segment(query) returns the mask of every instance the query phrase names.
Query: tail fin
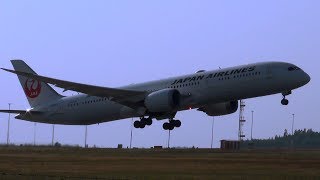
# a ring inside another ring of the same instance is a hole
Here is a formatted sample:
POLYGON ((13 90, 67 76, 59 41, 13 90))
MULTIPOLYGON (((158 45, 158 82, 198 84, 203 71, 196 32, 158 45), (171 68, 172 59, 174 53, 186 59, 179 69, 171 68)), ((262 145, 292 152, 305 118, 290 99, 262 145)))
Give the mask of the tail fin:
MULTIPOLYGON (((27 98, 31 107, 35 107, 49 102, 52 101, 57 100, 63 97, 59 94, 51 87, 47 84, 43 82, 38 81, 22 76, 18 75, 18 78, 24 91, 27 98)), ((11 62, 15 70, 18 71, 36 74, 24 61, 20 60, 11 60, 11 62)))

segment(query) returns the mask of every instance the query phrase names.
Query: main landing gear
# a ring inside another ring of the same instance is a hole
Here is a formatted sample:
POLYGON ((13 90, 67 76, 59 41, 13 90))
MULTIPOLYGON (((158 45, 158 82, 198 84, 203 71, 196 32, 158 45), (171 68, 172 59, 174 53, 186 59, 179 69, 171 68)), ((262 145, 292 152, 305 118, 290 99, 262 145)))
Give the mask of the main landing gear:
POLYGON ((137 128, 144 128, 147 124, 148 126, 152 125, 152 118, 150 117, 146 118, 142 117, 141 119, 140 117, 140 121, 135 121, 134 123, 134 127, 137 128))
POLYGON ((176 127, 177 128, 181 126, 181 121, 179 120, 169 119, 169 122, 164 123, 163 125, 163 129, 166 130, 172 130, 176 127))
MULTIPOLYGON (((145 128, 146 125, 150 126, 151 124, 152 126, 152 118, 150 117, 147 118, 141 117, 140 120, 135 121, 133 125, 134 125, 135 128, 141 128, 141 129, 145 128)), ((171 118, 171 119, 168 120, 170 121, 163 124, 163 129, 166 130, 174 130, 172 129, 177 128, 181 126, 181 121, 179 120, 175 120, 171 118)))
POLYGON ((291 94, 293 92, 290 91, 286 91, 288 92, 283 92, 282 95, 283 95, 283 99, 281 100, 281 104, 286 106, 287 105, 289 104, 289 100, 286 99, 286 96, 291 94))

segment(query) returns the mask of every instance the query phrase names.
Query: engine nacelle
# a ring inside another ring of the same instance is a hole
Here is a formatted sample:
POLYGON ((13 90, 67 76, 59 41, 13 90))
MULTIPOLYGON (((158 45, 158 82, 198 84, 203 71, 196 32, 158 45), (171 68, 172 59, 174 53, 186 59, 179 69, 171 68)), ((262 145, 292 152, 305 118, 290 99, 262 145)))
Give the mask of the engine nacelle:
POLYGON ((165 89, 154 92, 153 92, 147 96, 144 103, 147 109, 151 112, 169 112, 173 110, 178 106, 179 106, 180 100, 180 94, 178 90, 174 89, 165 89))
POLYGON ((212 116, 220 116, 224 115, 231 114, 237 111, 238 107, 238 101, 232 101, 228 102, 224 102, 222 103, 210 104, 205 106, 199 109, 201 111, 205 112, 207 115, 212 116))

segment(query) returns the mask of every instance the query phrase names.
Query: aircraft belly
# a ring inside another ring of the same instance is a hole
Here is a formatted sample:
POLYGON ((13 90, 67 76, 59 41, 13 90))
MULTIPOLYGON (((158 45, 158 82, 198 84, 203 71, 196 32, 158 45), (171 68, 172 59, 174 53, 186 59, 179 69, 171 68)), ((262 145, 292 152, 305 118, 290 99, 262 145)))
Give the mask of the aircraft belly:
POLYGON ((70 109, 64 111, 64 113, 56 113, 50 114, 47 116, 50 121, 51 122, 57 124, 72 124, 77 125, 88 124, 92 124, 120 119, 121 118, 120 113, 120 111, 123 106, 119 104, 111 102, 103 102, 105 103, 97 104, 86 105, 78 107, 77 107, 70 109))
MULTIPOLYGON (((98 123, 96 122, 110 121, 114 119, 116 119, 120 117, 120 108, 123 106, 113 103, 110 103, 99 106, 99 105, 86 108, 84 108, 80 111, 76 113, 77 115, 76 119, 79 119, 80 121, 87 122, 98 123)), ((75 115, 70 115, 73 116, 75 115)))

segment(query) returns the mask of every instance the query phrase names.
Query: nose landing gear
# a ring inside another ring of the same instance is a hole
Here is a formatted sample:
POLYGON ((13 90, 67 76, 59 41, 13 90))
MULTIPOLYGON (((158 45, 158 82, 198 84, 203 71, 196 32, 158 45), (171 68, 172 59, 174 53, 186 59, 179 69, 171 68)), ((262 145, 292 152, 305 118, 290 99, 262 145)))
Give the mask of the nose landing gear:
POLYGON ((284 92, 282 93, 283 97, 282 101, 281 99, 281 104, 284 105, 288 105, 289 104, 289 100, 286 99, 286 96, 291 94, 293 92, 289 91, 284 92))
POLYGON ((285 99, 285 97, 281 100, 281 104, 284 105, 288 105, 289 104, 289 100, 285 99))

